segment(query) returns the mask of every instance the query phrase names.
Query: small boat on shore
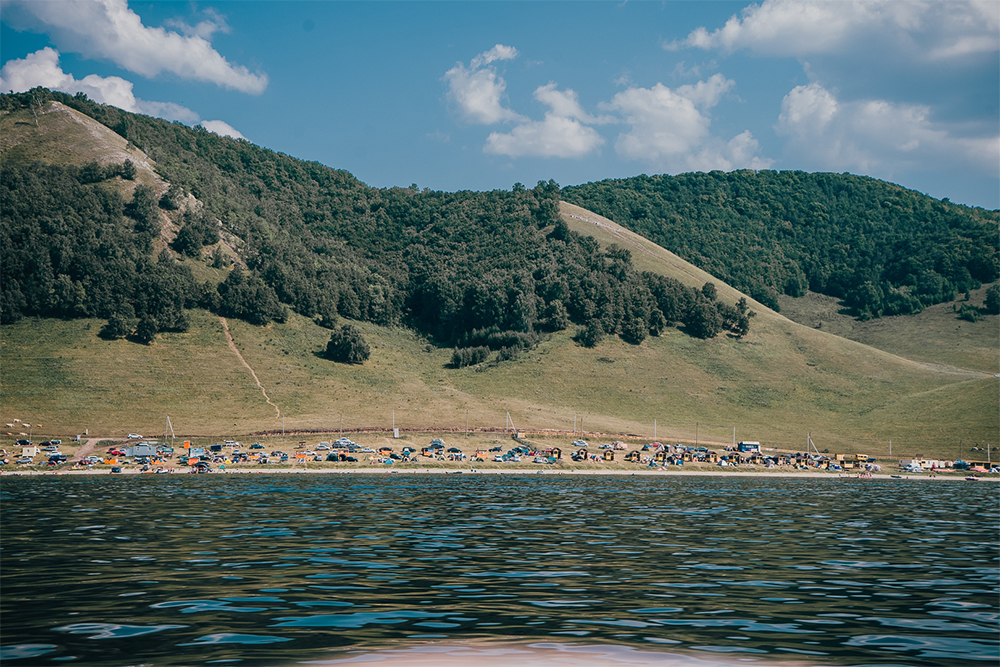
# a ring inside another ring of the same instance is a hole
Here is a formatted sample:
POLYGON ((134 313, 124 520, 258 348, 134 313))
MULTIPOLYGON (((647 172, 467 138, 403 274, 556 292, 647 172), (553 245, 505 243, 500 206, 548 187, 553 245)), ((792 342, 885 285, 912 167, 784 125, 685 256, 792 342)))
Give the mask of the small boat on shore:
POLYGON ((979 481, 978 477, 974 475, 969 475, 971 476, 966 476, 965 479, 967 481, 979 481))

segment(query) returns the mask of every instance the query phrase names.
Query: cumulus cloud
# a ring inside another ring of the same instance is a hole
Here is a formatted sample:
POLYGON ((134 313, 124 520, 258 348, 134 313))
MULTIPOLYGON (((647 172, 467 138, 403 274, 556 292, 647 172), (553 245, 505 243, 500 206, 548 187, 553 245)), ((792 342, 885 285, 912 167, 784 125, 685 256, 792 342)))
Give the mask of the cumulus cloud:
POLYGON ((504 106, 503 101, 506 85, 505 81, 490 64, 500 60, 510 60, 517 57, 518 53, 514 47, 497 44, 491 49, 474 57, 467 69, 463 63, 458 63, 445 74, 444 79, 448 85, 448 97, 456 106, 461 116, 468 122, 483 124, 492 124, 504 121, 521 121, 523 117, 504 106))
POLYGON ((236 139, 245 139, 245 137, 231 126, 223 121, 219 120, 201 121, 202 127, 209 131, 223 136, 227 136, 236 139))
POLYGON ((500 44, 496 44, 492 49, 480 54, 473 59, 470 64, 472 69, 478 69, 495 61, 515 59, 519 54, 516 48, 500 44))
POLYGON ((955 128, 933 121, 931 111, 926 105, 900 104, 878 99, 843 102, 817 82, 797 87, 784 96, 776 130, 779 134, 788 137, 788 151, 798 158, 826 170, 854 170, 885 178, 904 170, 922 170, 930 163, 939 168, 944 163, 966 168, 971 164, 990 173, 997 173, 1000 153, 1000 135, 981 137, 964 136, 955 128))
POLYGON ((223 23, 210 19, 193 28, 184 28, 187 34, 143 25, 141 18, 128 7, 126 0, 62 0, 58 2, 41 2, 29 0, 9 0, 5 4, 5 21, 16 27, 44 31, 60 49, 74 51, 86 57, 106 59, 129 71, 147 77, 168 73, 187 79, 213 83, 227 88, 254 94, 262 93, 268 85, 267 74, 250 72, 246 67, 231 64, 211 46, 208 38, 216 31, 225 28, 223 23))
POLYGON ((707 80, 673 89, 658 83, 650 88, 633 87, 618 93, 605 105, 607 109, 620 113, 631 128, 618 136, 615 146, 617 152, 623 157, 642 161, 667 171, 751 168, 764 168, 771 165, 771 161, 756 155, 759 145, 748 130, 727 141, 712 135, 710 129, 711 119, 708 113, 735 84, 718 73, 707 80))
POLYGON ((862 44, 870 48, 872 43, 904 50, 919 59, 940 60, 978 53, 994 53, 1000 49, 1000 7, 991 0, 955 0, 947 2, 928 0, 909 0, 905 2, 887 2, 883 0, 767 0, 745 8, 740 16, 732 16, 723 27, 712 31, 700 26, 683 40, 668 43, 665 48, 673 51, 684 47, 730 51, 745 49, 762 54, 807 57, 818 54, 846 53, 862 44))
POLYGON ((620 134, 615 149, 626 157, 649 161, 654 161, 661 157, 681 155, 693 149, 708 135, 709 119, 698 110, 692 100, 682 96, 662 84, 658 83, 650 88, 635 87, 617 93, 607 107, 624 115, 625 122, 632 126, 631 131, 620 134))
POLYGON ((622 79, 619 83, 630 86, 599 106, 605 113, 599 115, 586 111, 574 89, 562 89, 553 81, 534 89, 534 98, 548 109, 540 121, 526 117, 505 106, 502 101, 506 83, 490 64, 519 56, 515 48, 499 44, 473 58, 468 68, 460 62, 445 74, 449 95, 466 121, 491 125, 503 121, 515 123, 508 132, 494 131, 487 136, 484 152, 513 158, 526 157, 580 158, 598 151, 607 141, 594 126, 625 122, 631 128, 620 133, 615 144, 616 152, 622 157, 646 162, 655 167, 671 170, 762 168, 770 166, 771 161, 758 156, 759 144, 748 130, 728 140, 712 135, 709 112, 734 88, 735 82, 718 73, 699 82, 672 89, 659 83, 649 88, 637 87, 622 79))
POLYGON ((490 133, 484 150, 488 153, 517 157, 531 156, 544 157, 576 158, 589 154, 604 144, 604 140, 597 131, 587 125, 610 122, 611 118, 593 116, 584 111, 575 92, 571 90, 560 91, 554 82, 537 88, 533 97, 550 108, 542 121, 524 121, 508 133, 490 133))
POLYGON ((556 116, 575 119, 588 124, 603 124, 615 121, 611 116, 594 116, 584 111, 576 92, 570 89, 564 91, 558 90, 557 83, 552 82, 536 89, 533 95, 537 100, 550 107, 552 114, 556 116))
MULTIPOLYGON (((6 91, 23 92, 38 86, 71 94, 82 93, 95 102, 111 105, 130 112, 143 114, 194 125, 200 122, 199 115, 186 107, 170 102, 149 101, 134 97, 132 82, 119 77, 103 77, 91 74, 79 80, 62 70, 59 64, 60 53, 50 47, 46 47, 21 59, 9 60, 0 71, 0 90, 6 91)), ((237 131, 221 121, 209 121, 203 124, 208 130, 238 138, 244 138, 237 131), (208 126, 209 123, 217 123, 217 129, 208 126)))
POLYGON ((112 105, 131 112, 139 112, 138 103, 133 93, 133 83, 119 77, 102 77, 95 75, 89 75, 80 80, 63 71, 59 63, 59 53, 51 47, 46 47, 23 58, 7 61, 0 72, 0 90, 22 92, 38 86, 73 94, 82 92, 95 101, 112 105))

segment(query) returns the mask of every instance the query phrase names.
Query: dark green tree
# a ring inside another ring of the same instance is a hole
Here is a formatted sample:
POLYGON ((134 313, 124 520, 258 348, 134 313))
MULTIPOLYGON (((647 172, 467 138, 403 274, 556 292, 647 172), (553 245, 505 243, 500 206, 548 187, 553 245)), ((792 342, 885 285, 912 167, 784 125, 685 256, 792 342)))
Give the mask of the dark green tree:
POLYGON ((563 301, 555 299, 545 307, 541 324, 544 329, 550 331, 560 331, 566 329, 569 325, 570 321, 568 313, 563 301))
POLYGON ((635 345, 639 345, 646 337, 649 331, 649 326, 646 321, 636 317, 629 319, 623 324, 620 336, 626 342, 635 345))
POLYGON ((985 297, 984 307, 987 314, 1000 314, 1000 283, 993 285, 987 289, 985 297))
POLYGON ((135 320, 122 313, 115 313, 110 317, 102 328, 99 335, 103 338, 110 340, 121 339, 130 335, 135 327, 135 320))
POLYGON ((160 215, 154 190, 150 187, 145 185, 137 185, 133 194, 133 198, 126 208, 126 214, 135 220, 135 231, 152 239, 159 234, 161 225, 160 215))
POLYGON ((456 368, 462 368, 468 366, 479 364, 487 359, 490 352, 490 348, 486 346, 457 348, 453 351, 452 360, 452 365, 456 368))
POLYGON ((154 341, 158 331, 158 325, 156 319, 150 315, 148 314, 141 316, 135 329, 135 340, 140 343, 148 345, 154 341))
POLYGON ((606 334, 600 319, 595 318, 588 321, 586 325, 579 331, 576 337, 577 342, 581 345, 588 348, 594 348, 603 340, 606 334))
POLYGON ((353 325, 345 324, 340 329, 334 330, 326 348, 327 357, 337 362, 355 364, 361 364, 370 357, 370 348, 360 332, 353 325))
POLYGON ((123 179, 131 181, 134 180, 137 174, 137 170, 134 163, 130 160, 126 159, 122 165, 120 170, 120 174, 123 179))
POLYGON ((684 323, 688 333, 696 338, 709 339, 717 335, 722 330, 722 318, 715 303, 702 297, 696 299, 688 311, 684 319, 684 323))

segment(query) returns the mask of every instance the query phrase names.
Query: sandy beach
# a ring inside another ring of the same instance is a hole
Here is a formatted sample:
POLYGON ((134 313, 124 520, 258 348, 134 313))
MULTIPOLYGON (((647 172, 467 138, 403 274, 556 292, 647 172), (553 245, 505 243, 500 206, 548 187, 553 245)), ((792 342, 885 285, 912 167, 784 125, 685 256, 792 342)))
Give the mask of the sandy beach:
MULTIPOLYGON (((383 466, 378 467, 344 468, 262 468, 256 467, 217 469, 205 474, 210 476, 231 475, 385 475, 451 475, 455 474, 478 475, 613 476, 678 477, 793 478, 803 479, 857 481, 887 480, 933 482, 966 481, 966 476, 961 474, 903 474, 875 473, 863 477, 855 474, 830 472, 741 470, 673 470, 669 469, 611 470, 569 470, 526 468, 478 468, 474 467, 436 468, 412 468, 383 466)), ((171 468, 165 468, 165 473, 143 472, 134 468, 123 468, 122 473, 111 473, 107 468, 97 468, 57 471, 0 471, 1 477, 24 476, 130 476, 164 474, 187 475, 192 474, 191 468, 176 466, 171 468)), ((1000 475, 978 476, 977 481, 1000 482, 1000 475)))

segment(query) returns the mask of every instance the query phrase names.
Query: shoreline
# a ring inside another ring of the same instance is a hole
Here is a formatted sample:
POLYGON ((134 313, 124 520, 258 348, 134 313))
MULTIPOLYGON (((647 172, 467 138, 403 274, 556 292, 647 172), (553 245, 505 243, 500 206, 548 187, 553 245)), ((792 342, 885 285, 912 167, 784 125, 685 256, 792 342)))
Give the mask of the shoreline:
MULTIPOLYGON (((707 470, 549 470, 525 468, 510 469, 488 468, 393 468, 384 467, 343 469, 331 468, 298 468, 276 469, 241 468, 214 471, 205 474, 210 476, 253 475, 450 475, 458 474, 475 475, 612 476, 671 477, 724 477, 781 478, 872 481, 887 480, 935 482, 944 481, 968 481, 964 475, 915 475, 909 474, 896 476, 886 473, 875 473, 868 477, 860 477, 852 474, 802 471, 761 471, 757 470, 737 471, 707 470)), ((181 475, 193 474, 189 468, 177 468, 163 473, 143 472, 129 468, 119 473, 112 473, 107 469, 66 470, 60 471, 0 471, 0 477, 54 477, 77 476, 154 476, 158 474, 181 475)), ((1000 482, 1000 476, 977 477, 977 481, 1000 482)))

